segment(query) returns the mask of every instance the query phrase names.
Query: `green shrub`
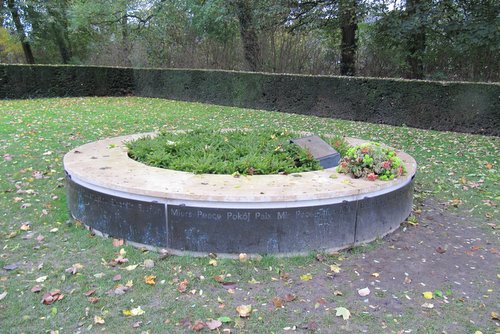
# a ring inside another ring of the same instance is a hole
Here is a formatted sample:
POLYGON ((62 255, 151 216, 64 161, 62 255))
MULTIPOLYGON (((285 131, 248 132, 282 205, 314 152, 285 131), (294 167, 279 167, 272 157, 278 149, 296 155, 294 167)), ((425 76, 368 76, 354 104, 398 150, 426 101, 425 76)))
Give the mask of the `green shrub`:
POLYGON ((370 180, 391 180, 406 173, 405 167, 400 158, 397 156, 395 151, 384 147, 377 143, 364 143, 348 149, 347 153, 341 160, 337 168, 337 172, 349 174, 356 178, 366 177, 370 180))
MULTIPOLYGON (((312 171, 321 169, 319 162, 306 150, 290 142, 290 139, 301 137, 299 135, 285 131, 223 131, 205 130, 182 132, 162 131, 158 136, 146 137, 127 143, 128 153, 131 158, 151 166, 195 173, 248 175, 285 174, 312 171)), ((328 141, 338 144, 339 149, 345 150, 346 143, 343 139, 337 138, 328 141)))

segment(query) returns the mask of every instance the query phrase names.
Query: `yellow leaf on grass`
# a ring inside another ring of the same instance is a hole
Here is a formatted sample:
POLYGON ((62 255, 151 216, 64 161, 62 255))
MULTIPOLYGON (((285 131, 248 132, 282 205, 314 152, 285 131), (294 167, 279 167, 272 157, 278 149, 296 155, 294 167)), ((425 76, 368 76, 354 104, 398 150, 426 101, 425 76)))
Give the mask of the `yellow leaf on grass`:
POLYGON ((209 261, 209 265, 216 266, 218 265, 218 263, 216 259, 210 259, 209 261))
POLYGON ((300 280, 304 281, 308 281, 312 279, 313 278, 312 274, 308 273, 300 276, 300 280))
POLYGON ((339 273, 341 269, 338 265, 334 264, 332 265, 330 265, 330 270, 335 273, 339 273))
POLYGON ((136 269, 138 265, 137 264, 135 265, 130 265, 124 268, 126 269, 124 270, 131 271, 136 269))
POLYGON ((237 307, 236 306, 236 310, 240 317, 244 318, 249 317, 251 312, 252 312, 252 305, 241 305, 237 307))
POLYGON ((153 285, 154 285, 157 283, 155 282, 156 276, 152 275, 146 275, 148 276, 144 276, 144 280, 146 284, 153 285))
POLYGON ((426 299, 433 299, 433 293, 429 291, 425 292, 423 292, 423 297, 426 299))
POLYGON ((145 313, 144 309, 143 311, 139 305, 137 308, 133 308, 129 310, 124 310, 122 311, 123 315, 128 316, 136 316, 144 314, 145 313))
POLYGON ((94 323, 97 324, 104 324, 105 322, 105 321, 102 317, 98 316, 94 316, 94 323))

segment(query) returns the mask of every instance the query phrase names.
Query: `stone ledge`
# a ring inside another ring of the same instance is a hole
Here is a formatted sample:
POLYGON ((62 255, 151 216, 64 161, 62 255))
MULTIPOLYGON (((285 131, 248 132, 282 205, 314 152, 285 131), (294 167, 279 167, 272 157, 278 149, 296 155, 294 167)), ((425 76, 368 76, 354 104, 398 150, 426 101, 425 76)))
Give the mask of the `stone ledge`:
MULTIPOLYGON (((302 254, 315 250, 336 250, 371 241, 396 230, 412 210, 413 180, 416 169, 415 159, 402 152, 398 153, 407 168, 407 175, 391 181, 368 181, 337 173, 334 168, 320 171, 283 175, 252 176, 235 178, 228 175, 195 174, 150 167, 129 158, 124 143, 141 135, 133 135, 102 140, 81 146, 65 154, 64 165, 67 176, 68 205, 71 215, 99 234, 126 240, 132 245, 151 248, 164 248, 176 254, 203 255, 209 253, 230 256, 241 253, 266 253, 284 256, 302 254)), ((356 139, 348 139, 351 144, 363 142, 356 139)))

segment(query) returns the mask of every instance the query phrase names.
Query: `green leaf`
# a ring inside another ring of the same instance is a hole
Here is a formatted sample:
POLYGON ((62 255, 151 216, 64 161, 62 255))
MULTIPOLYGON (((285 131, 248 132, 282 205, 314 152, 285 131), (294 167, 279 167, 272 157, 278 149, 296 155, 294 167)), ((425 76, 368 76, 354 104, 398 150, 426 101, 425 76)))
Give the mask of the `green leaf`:
POLYGON ((349 319, 351 314, 349 310, 346 308, 342 307, 338 307, 334 309, 336 310, 336 316, 342 316, 342 317, 344 320, 348 320, 349 319))
POLYGON ((232 319, 230 317, 226 316, 222 316, 217 319, 217 320, 222 322, 223 323, 228 323, 232 322, 232 319))

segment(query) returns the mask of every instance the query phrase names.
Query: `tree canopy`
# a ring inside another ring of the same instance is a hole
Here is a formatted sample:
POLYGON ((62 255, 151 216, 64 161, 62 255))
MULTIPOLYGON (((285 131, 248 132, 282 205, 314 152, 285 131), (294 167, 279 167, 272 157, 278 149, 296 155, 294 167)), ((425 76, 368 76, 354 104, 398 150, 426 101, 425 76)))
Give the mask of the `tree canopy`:
POLYGON ((313 74, 333 74, 443 80, 498 81, 500 58, 500 2, 492 0, 261 0, 31 0, 0 0, 0 62, 8 63, 79 64, 138 67, 201 68, 313 74))

